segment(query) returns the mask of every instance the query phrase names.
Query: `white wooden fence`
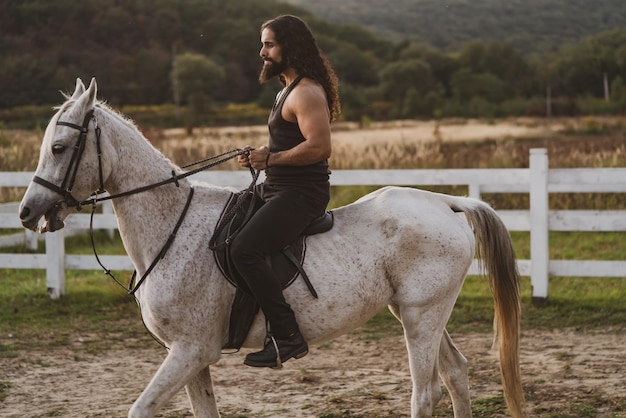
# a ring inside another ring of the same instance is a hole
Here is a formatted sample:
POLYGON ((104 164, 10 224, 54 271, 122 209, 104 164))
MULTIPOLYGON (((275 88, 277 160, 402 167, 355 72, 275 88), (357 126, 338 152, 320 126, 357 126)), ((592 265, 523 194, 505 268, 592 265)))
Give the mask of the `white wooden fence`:
MULTIPOLYGON (((548 194, 553 193, 591 192, 596 193, 626 193, 626 168, 593 168, 549 169, 547 149, 531 149, 529 169, 443 169, 389 170, 335 170, 330 178, 333 185, 409 185, 414 186, 467 185, 470 197, 480 198, 482 193, 530 193, 530 210, 505 210, 497 211, 510 231, 531 231, 531 260, 517 260, 520 274, 531 277, 532 297, 542 299, 548 297, 548 282, 550 276, 607 277, 626 277, 626 261, 570 260, 549 260, 548 231, 626 231, 626 210, 548 210, 548 194)), ((51 298, 58 298, 65 293, 65 269, 100 270, 94 256, 65 254, 64 239, 69 230, 89 228, 89 214, 72 214, 66 221, 66 229, 45 236, 46 254, 0 254, 0 268, 33 269, 46 269, 48 293, 51 298)), ((231 186, 241 189, 249 185, 250 177, 247 171, 210 171, 197 174, 194 178, 220 186, 231 186)), ((26 172, 0 172, 0 187, 18 187, 28 185, 34 173, 26 172)), ((9 204, 0 209, 0 228, 21 228, 16 204, 9 204)), ((100 256, 104 266, 112 266, 116 270, 134 270, 128 256, 100 256)), ((106 209, 94 217, 94 228, 115 230, 117 222, 111 211, 106 209)), ((32 247, 35 238, 25 232, 19 239, 32 247)), ((470 274, 479 274, 478 262, 471 265, 470 274)))

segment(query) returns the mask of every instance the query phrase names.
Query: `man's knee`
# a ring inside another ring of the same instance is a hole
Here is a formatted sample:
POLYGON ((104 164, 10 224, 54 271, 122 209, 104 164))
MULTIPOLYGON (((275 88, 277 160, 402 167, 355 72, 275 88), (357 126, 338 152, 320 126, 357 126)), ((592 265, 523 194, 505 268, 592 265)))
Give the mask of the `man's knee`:
POLYGON ((262 253, 253 247, 249 245, 245 240, 236 240, 230 244, 230 254, 232 259, 237 263, 243 263, 252 261, 258 258, 263 258, 262 253))

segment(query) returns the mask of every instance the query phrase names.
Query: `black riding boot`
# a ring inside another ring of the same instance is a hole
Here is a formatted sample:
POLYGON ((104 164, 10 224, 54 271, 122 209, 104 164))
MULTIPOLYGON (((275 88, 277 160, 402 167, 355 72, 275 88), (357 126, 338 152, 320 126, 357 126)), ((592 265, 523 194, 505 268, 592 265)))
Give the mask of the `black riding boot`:
POLYGON ((268 323, 268 333, 264 349, 259 352, 248 354, 243 364, 256 367, 267 367, 280 368, 282 363, 292 358, 300 358, 308 353, 308 346, 299 329, 294 312, 286 301, 279 283, 273 276, 263 261, 256 271, 256 277, 261 278, 264 272, 270 273, 265 280, 254 280, 247 282, 258 301, 268 323))
POLYGON ((292 358, 298 359, 304 357, 308 352, 308 345, 301 333, 298 331, 285 338, 279 338, 268 334, 264 349, 258 352, 248 354, 244 360, 244 364, 255 367, 262 367, 281 368, 284 362, 292 358))

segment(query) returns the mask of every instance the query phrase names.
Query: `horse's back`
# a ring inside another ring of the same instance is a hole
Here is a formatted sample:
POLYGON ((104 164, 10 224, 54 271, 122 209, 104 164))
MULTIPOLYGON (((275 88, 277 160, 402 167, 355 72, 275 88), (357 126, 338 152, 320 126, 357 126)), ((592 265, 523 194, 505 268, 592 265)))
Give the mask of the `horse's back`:
POLYGON ((457 238, 461 235, 473 240, 473 234, 463 216, 457 212, 462 212, 463 205, 469 207, 475 204, 474 200, 435 193, 423 190, 405 187, 386 186, 362 197, 353 203, 336 210, 335 215, 338 220, 349 219, 354 223, 360 223, 379 228, 379 232, 385 237, 390 239, 400 233, 404 235, 413 233, 425 237, 433 234, 440 237, 447 235, 457 238))

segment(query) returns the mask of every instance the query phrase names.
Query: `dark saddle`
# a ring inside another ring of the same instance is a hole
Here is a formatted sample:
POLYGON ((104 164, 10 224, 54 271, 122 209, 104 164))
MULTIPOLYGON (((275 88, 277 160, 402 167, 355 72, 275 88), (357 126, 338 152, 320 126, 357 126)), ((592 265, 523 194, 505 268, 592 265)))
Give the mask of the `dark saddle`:
MULTIPOLYGON (((255 316, 258 312, 259 306, 245 282, 238 272, 230 255, 230 245, 236 237, 238 233, 263 203, 260 197, 252 190, 245 190, 232 195, 223 210, 209 245, 213 253, 218 267, 225 277, 236 289, 236 293, 231 310, 228 341, 223 348, 228 349, 240 349, 249 331, 255 316)), ((266 262, 274 272, 284 289, 293 283, 297 277, 301 276, 313 296, 317 299, 317 294, 302 266, 306 253, 306 237, 312 235, 328 231, 332 228, 334 219, 332 212, 326 212, 323 216, 313 221, 299 237, 279 252, 266 256, 266 262)))

